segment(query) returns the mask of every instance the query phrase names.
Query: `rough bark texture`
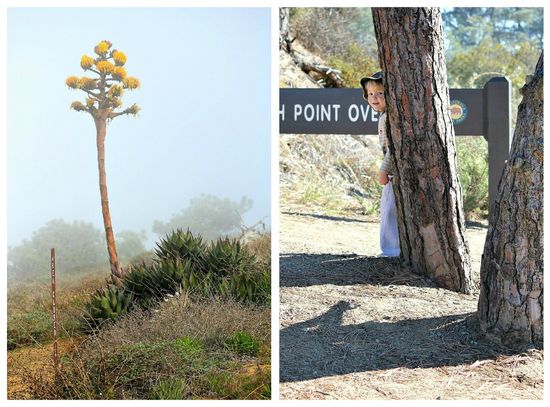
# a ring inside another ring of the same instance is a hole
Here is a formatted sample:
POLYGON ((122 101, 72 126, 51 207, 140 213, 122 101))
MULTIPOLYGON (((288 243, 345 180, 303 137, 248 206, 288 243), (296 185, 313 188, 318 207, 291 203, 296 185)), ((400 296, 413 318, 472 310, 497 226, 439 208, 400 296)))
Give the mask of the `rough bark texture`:
POLYGON ((290 54, 291 48, 292 41, 289 34, 289 8, 285 7, 279 8, 279 49, 285 51, 290 54))
POLYGON ((122 282, 123 274, 118 258, 110 214, 105 167, 105 149, 106 127, 106 117, 102 117, 99 113, 98 117, 94 118, 97 133, 96 138, 98 157, 99 183, 100 190, 101 204, 108 252, 111 271, 111 277, 114 284, 120 286, 122 282))
POLYGON ((481 328, 489 338, 499 342, 509 344, 516 343, 542 345, 543 339, 543 57, 541 53, 535 74, 522 89, 523 99, 518 109, 518 116, 510 156, 502 175, 496 201, 492 208, 480 271, 481 287, 478 309, 481 328))
POLYGON ((438 8, 373 8, 373 19, 378 44, 380 65, 385 74, 386 98, 386 108, 388 115, 388 127, 389 147, 394 159, 394 190, 397 206, 402 265, 418 273, 427 275, 445 288, 469 294, 472 288, 469 251, 466 240, 461 190, 456 169, 456 157, 454 131, 449 111, 449 95, 447 82, 441 16, 438 8))

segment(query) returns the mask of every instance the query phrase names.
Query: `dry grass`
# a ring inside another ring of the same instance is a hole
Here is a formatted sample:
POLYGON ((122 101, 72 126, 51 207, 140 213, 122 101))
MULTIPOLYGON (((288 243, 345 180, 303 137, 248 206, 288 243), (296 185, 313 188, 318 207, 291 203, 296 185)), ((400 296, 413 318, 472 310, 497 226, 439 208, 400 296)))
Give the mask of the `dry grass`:
MULTIPOLYGON (((62 358, 62 373, 57 382, 52 381, 52 375, 43 369, 25 374, 31 378, 30 393, 25 397, 20 392, 18 397, 37 399, 125 399, 170 398, 171 393, 175 398, 254 399, 270 397, 270 308, 245 307, 236 302, 215 300, 191 301, 187 296, 182 295, 163 302, 152 312, 134 311, 113 324, 107 326, 85 340, 76 348, 62 358), (229 350, 225 344, 236 332, 245 332, 259 344, 260 350, 256 355, 248 355, 229 350)), ((20 372, 25 371, 24 367, 20 365, 20 372)))
MULTIPOLYGON (((52 340, 51 291, 50 283, 34 280, 12 283, 7 293, 8 329, 8 348, 13 349, 23 346, 38 345, 52 340)), ((105 284, 105 278, 109 275, 99 272, 94 272, 89 275, 67 276, 57 279, 56 300, 58 315, 58 322, 59 336, 65 338, 79 335, 83 304, 89 299, 89 295, 105 284)))
POLYGON ((259 262, 265 267, 270 268, 271 266, 271 233, 262 233, 256 238, 246 243, 247 247, 255 254, 259 262))

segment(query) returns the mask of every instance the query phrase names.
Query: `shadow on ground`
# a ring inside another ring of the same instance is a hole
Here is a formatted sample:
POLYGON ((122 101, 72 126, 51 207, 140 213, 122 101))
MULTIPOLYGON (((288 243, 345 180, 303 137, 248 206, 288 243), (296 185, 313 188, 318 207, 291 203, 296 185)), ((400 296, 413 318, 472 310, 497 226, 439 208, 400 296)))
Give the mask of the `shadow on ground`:
POLYGON ((363 256, 353 254, 347 255, 291 253, 280 255, 280 287, 303 287, 327 284, 346 286, 360 284, 385 285, 406 285, 420 287, 438 287, 435 283, 424 277, 404 270, 400 267, 398 258, 363 256))
POLYGON ((326 215, 322 214, 310 213, 300 212, 282 211, 281 214, 303 217, 308 217, 325 220, 344 222, 357 223, 369 223, 369 221, 365 220, 347 217, 339 216, 326 215))
POLYGON ((403 320, 392 322, 377 322, 371 321, 354 325, 342 325, 342 314, 353 307, 347 301, 340 301, 319 317, 282 329, 280 335, 280 382, 293 382, 358 372, 382 370, 397 368, 424 368, 474 363, 478 360, 493 359, 500 355, 512 355, 524 350, 512 349, 490 343, 481 338, 477 325, 477 319, 474 313, 410 320, 403 320))

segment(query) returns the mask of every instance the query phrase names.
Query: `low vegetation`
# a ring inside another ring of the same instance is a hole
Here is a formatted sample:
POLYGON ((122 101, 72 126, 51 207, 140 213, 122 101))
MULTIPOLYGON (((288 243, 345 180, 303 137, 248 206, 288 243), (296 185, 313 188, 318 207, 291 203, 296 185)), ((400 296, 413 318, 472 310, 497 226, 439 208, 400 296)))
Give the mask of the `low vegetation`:
MULTIPOLYGON (((219 239, 213 242, 206 242, 189 232, 176 231, 161 240, 151 259, 133 265, 123 288, 107 285, 105 273, 60 283, 57 296, 60 337, 79 345, 62 355, 58 380, 52 380, 51 368, 34 370, 10 358, 9 375, 24 375, 29 385, 25 392, 11 393, 8 385, 8 398, 53 399, 270 399, 270 237, 267 233, 245 244, 235 239, 219 239)), ((27 282, 11 287, 8 294, 8 348, 19 352, 51 345, 52 336, 50 291, 48 284, 27 282)))

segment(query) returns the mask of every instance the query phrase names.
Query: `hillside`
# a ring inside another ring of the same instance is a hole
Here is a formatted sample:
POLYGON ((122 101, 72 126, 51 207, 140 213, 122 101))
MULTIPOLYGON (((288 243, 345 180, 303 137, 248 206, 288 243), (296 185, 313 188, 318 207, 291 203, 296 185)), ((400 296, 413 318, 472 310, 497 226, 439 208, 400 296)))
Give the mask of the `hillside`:
MULTIPOLYGON (((327 213, 359 212, 369 214, 376 211, 380 190, 374 179, 381 156, 376 136, 281 134, 279 142, 280 154, 279 158, 281 201, 282 208, 306 207, 312 210, 327 213)), ((288 53, 280 50, 280 87, 311 88, 320 87, 312 77, 302 71, 288 53)), ((303 58, 325 64, 322 60, 309 52, 297 42, 293 42, 293 52, 303 58)))

